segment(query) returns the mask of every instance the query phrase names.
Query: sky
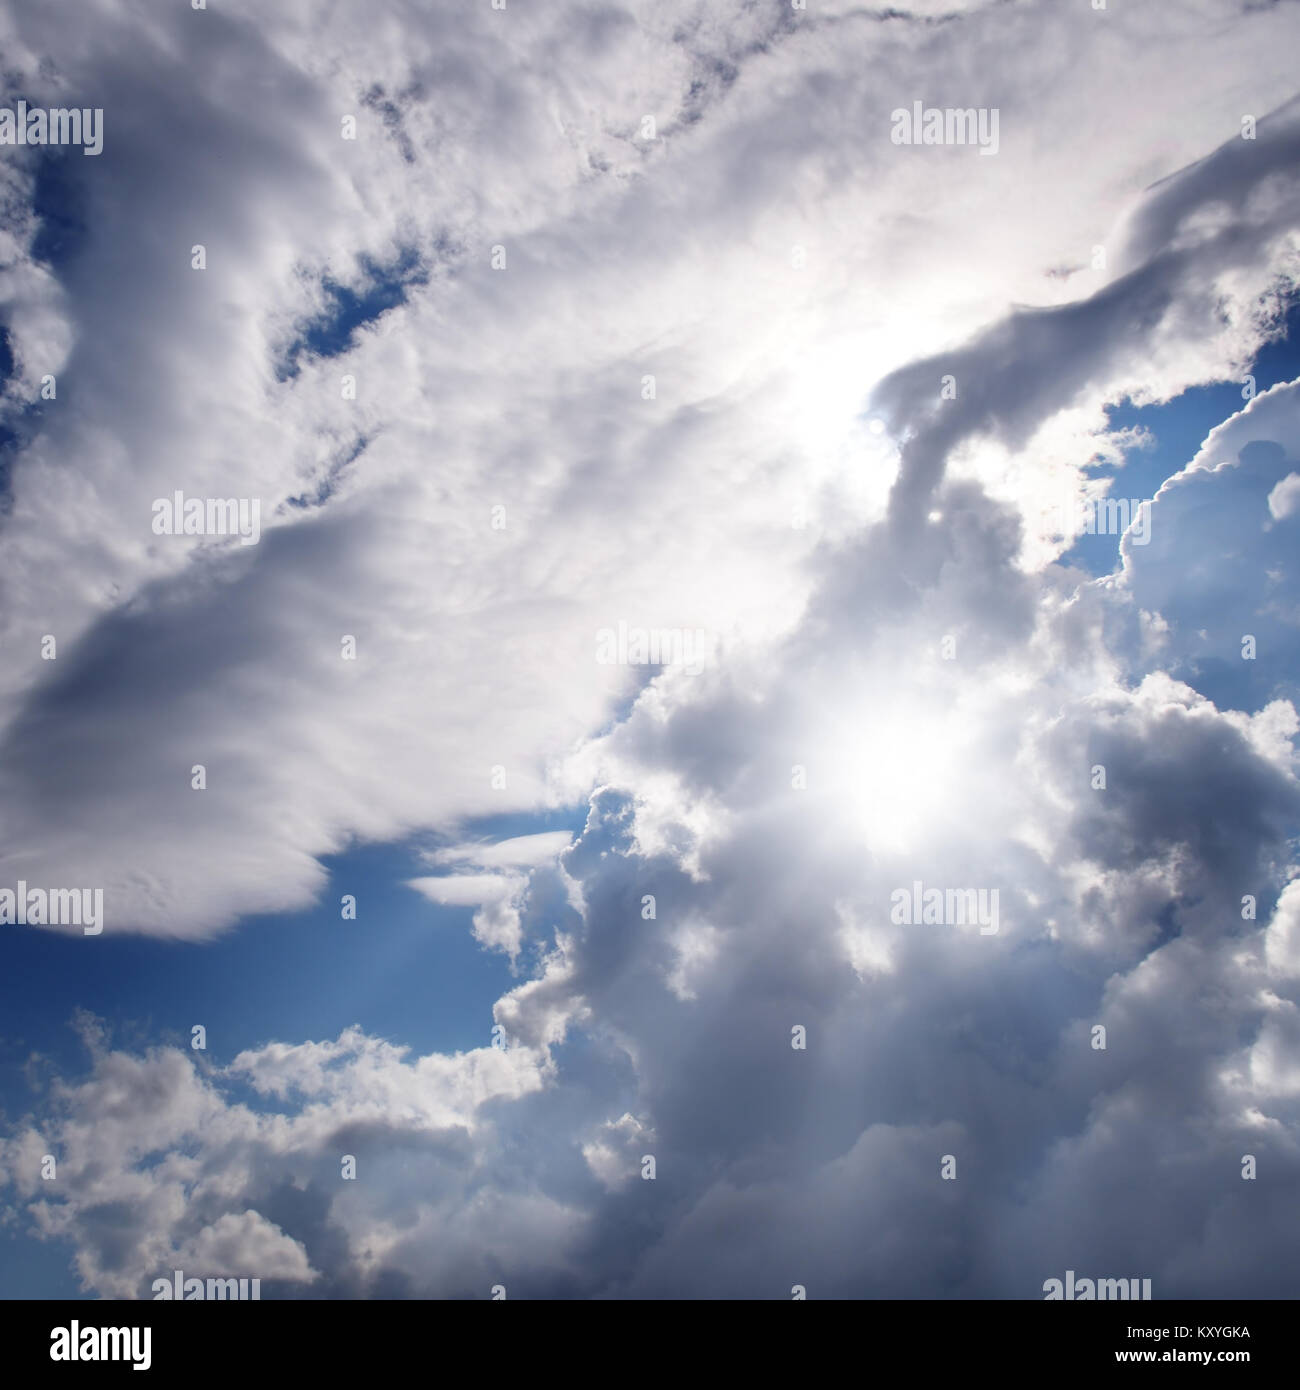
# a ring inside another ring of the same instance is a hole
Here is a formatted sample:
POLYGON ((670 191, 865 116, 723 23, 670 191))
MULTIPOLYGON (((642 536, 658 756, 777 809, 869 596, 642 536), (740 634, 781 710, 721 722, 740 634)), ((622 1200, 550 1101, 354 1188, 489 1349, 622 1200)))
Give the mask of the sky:
POLYGON ((1156 1299, 1300 1296, 1300 718, 1300 115, 1294 2, 941 0, 877 9, 834 0, 285 4, 0 3, 0 1293, 5 1298, 149 1299, 157 1277, 259 1277, 264 1298, 1040 1299, 1053 1278, 1148 1278, 1156 1299), (102 148, 4 143, 4 110, 102 110, 102 148), (103 930, 4 917, 4 891, 100 891, 103 930), (919 109, 982 112, 978 141, 896 139, 919 109), (205 503, 195 532, 158 527, 177 495, 205 503), (212 525, 211 499, 243 501, 243 535, 212 525))

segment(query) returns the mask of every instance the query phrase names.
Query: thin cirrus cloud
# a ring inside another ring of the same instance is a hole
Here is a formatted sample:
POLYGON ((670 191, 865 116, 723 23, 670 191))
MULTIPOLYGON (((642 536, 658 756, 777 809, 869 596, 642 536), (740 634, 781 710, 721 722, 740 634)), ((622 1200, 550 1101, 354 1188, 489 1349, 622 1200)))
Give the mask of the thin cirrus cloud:
POLYGON ((89 1070, 40 1094, 0 1147, 8 1201, 42 1237, 67 1243, 87 1291, 131 1298, 184 1258, 263 1278, 267 1296, 576 1296, 1033 1296, 1064 1267, 1151 1277, 1162 1297, 1285 1294, 1299 1273, 1283 1219, 1296 1197, 1296 912, 1295 385, 1283 382, 1235 412, 1153 499, 1149 546, 1116 537, 1116 572, 1094 579, 1060 562, 1074 535, 1043 509, 1086 485, 1083 464, 1136 442, 1108 427, 1106 407, 1244 376, 1296 287, 1294 19, 1284 8, 1198 0, 1169 13, 1011 5, 784 11, 705 5, 435 9, 392 3, 387 26, 314 6, 84 17, 70 42, 61 3, 4 19, 4 50, 31 93, 95 90, 107 113, 104 155, 60 173, 65 242, 40 241, 42 164, 8 160, 3 304, 12 361, 0 715, 0 811, 8 879, 104 884, 109 932, 201 941, 321 898, 327 858, 361 842, 437 841, 409 886, 434 904, 475 907, 471 931, 517 972, 493 1012, 507 1045, 425 1055, 355 1028, 330 1041, 270 1038, 222 1063, 161 1043, 132 1051, 83 1018, 89 1070), (918 99, 1001 110, 999 154, 892 144, 890 111, 918 99), (261 499, 257 546, 153 535, 150 504, 174 493, 261 499), (716 636, 717 662, 631 671, 596 660, 596 633, 622 622, 716 636), (891 894, 917 883, 998 891, 998 930, 892 920, 891 894), (559 807, 586 807, 582 830, 487 837, 475 825, 559 807), (26 411, 47 371, 59 378, 57 405, 26 411), (39 1178, 42 1154, 61 1155, 57 1191, 39 1178))

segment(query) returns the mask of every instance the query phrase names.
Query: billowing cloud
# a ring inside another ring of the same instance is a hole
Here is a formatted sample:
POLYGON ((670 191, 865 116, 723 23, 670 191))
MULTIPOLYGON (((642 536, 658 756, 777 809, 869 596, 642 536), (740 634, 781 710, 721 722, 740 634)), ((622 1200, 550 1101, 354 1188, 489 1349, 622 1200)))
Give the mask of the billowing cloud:
POLYGON ((1288 9, 1199 0, 1159 16, 1160 63, 1143 57, 1154 20, 1137 7, 924 4, 905 11, 666 5, 437 10, 390 1, 387 23, 313 5, 89 19, 56 67, 41 63, 71 13, 59 2, 6 21, 5 50, 33 93, 102 92, 105 154, 12 165, 4 274, 15 435, 4 531, 0 814, 10 878, 104 885, 109 931, 199 939, 320 894, 326 854, 418 833, 437 845, 409 886, 435 904, 475 907, 472 932, 519 973, 495 1007, 499 1046, 428 1056, 353 1027, 334 1040, 266 1042, 219 1068, 162 1045, 141 1053, 85 1023, 90 1073, 52 1082, 0 1148, 9 1197, 46 1237, 71 1241, 85 1286, 129 1298, 183 1260, 262 1278, 270 1296, 571 1297, 1033 1297, 1065 1268, 1152 1279, 1158 1297, 1254 1296, 1295 1289, 1300 1265, 1286 1219, 1300 1189, 1296 857, 1296 381, 1248 398, 1150 498, 1148 537, 1116 534, 1117 572, 1094 580, 1065 562, 1096 455, 1118 463, 1151 440, 1107 425, 1106 407, 1243 377, 1296 289, 1300 130, 1288 9), (891 111, 917 101, 1000 111, 998 154, 891 142, 891 111), (150 507, 175 493, 260 500, 261 539, 153 534, 150 507), (705 635, 708 662, 603 660, 601 631, 705 635), (479 818, 586 805, 582 832, 481 832, 479 818), (33 412, 46 372, 59 396, 33 412))

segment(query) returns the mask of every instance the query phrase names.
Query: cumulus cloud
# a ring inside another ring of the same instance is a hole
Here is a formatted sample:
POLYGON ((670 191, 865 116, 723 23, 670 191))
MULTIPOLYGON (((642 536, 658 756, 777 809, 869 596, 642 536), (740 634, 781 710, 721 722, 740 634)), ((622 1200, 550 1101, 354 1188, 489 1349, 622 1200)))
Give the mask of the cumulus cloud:
POLYGON ((896 508, 941 465, 915 396, 937 400, 939 370, 955 373, 960 397, 932 428, 957 434, 1002 419, 1013 438, 1092 387, 1093 410, 1120 381, 1166 396, 1247 352, 1262 332, 1254 298, 1281 272, 1294 118, 1266 113, 1288 95, 1281 14, 1256 14, 1221 33, 1214 4, 1180 9, 1164 37, 1181 59, 1177 82, 1147 73, 1143 112, 1167 98, 1156 169, 1144 141, 1109 141, 1129 115, 1131 93, 1100 57, 1133 17, 978 9, 941 23, 856 12, 780 16, 683 3, 671 10, 392 11, 387 27, 305 5, 254 16, 238 8, 83 24, 71 45, 59 4, 7 19, 6 52, 35 97, 100 91, 109 135, 98 159, 34 158, 15 166, 17 201, 57 182, 58 212, 24 215, 7 270, 14 403, 36 399, 43 374, 64 375, 58 399, 22 416, 6 533, 5 803, 13 870, 104 885, 110 929, 204 936, 249 912, 302 907, 324 884, 319 859, 356 837, 382 840, 548 799, 558 759, 629 694, 629 672, 593 662, 596 631, 617 622, 764 638, 789 626, 809 591, 802 562, 822 536, 858 527, 881 507, 897 455, 854 416, 876 376, 882 405, 908 440, 896 508), (1006 140, 996 160, 891 145, 888 112, 922 87, 1001 107, 1006 140), (151 503, 176 492, 261 499, 264 536, 254 548, 151 533, 151 503), (312 334, 345 288, 361 303, 379 268, 408 265, 396 303, 347 334, 312 334), (1112 239, 1110 270, 1046 277, 1060 250, 1112 239), (1018 35, 1060 80, 1045 86, 1001 60, 1018 35), (1227 181, 1243 211, 1227 225, 1197 222, 1227 181), (1261 105, 1258 142, 1231 141, 1239 111, 1261 105), (1191 166, 1133 212, 1141 182, 1191 166), (1071 123, 1084 92, 1103 128, 1071 123), (860 81, 864 62, 892 74, 885 86, 860 81), (967 204, 997 212, 982 233, 967 204))
MULTIPOLYGON (((896 11, 665 5, 436 10, 390 1, 388 25, 311 5, 91 21, 44 66, 70 11, 59 2, 6 21, 6 53, 35 91, 103 90, 106 152, 68 171, 64 243, 29 209, 4 242, 15 407, 56 371, 60 406, 21 416, 5 527, 0 799, 8 875, 105 884, 109 930, 198 939, 320 893, 327 853, 424 831, 445 837, 409 886, 435 903, 473 907, 478 942, 529 966, 495 1006, 504 1046, 426 1057, 353 1028, 331 1041, 274 1040, 215 1068, 165 1046, 140 1055, 88 1027, 89 1075, 53 1083, 0 1149, 7 1187, 43 1236, 71 1241, 87 1288, 129 1298, 184 1259, 258 1277, 280 1296, 549 1297, 1034 1296, 1065 1267, 1152 1278, 1159 1297, 1251 1296, 1295 1288, 1297 1061, 1294 507, 1297 382, 1246 400, 1153 499, 1149 546, 1124 538, 1117 573, 1093 581, 1061 561, 1078 530, 1055 504, 1092 490, 1084 465, 1149 442, 1105 425, 1108 404, 1158 401, 1244 373, 1296 288, 1300 128, 1287 9, 1200 0, 1159 16, 1160 64, 1141 58, 1155 20, 1138 9, 941 4, 896 11), (1001 110, 999 156, 891 144, 889 112, 920 97, 1001 110), (150 500, 174 492, 262 499, 257 546, 150 533, 150 500), (618 623, 718 634, 722 657, 700 668, 602 665, 595 634, 618 623), (897 921, 890 902, 915 887, 997 894, 997 923, 897 921), (586 804, 582 833, 480 837, 477 816, 586 804), (339 325, 381 283, 383 309, 339 325), (57 1191, 39 1178, 44 1153, 61 1156, 57 1191)), ((9 175, 19 202, 51 175, 35 160, 9 175)))

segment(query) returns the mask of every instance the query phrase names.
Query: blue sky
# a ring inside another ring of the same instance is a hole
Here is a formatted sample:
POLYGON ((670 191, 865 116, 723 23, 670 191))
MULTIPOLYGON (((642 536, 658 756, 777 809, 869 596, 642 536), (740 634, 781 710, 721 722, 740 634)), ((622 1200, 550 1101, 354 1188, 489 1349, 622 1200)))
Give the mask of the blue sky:
MULTIPOLYGON (((102 934, 92 955, 81 941, 28 928, 11 928, 8 969, 0 982, 0 1015, 7 1021, 0 1065, 0 1102, 7 1117, 23 1114, 33 1102, 31 1057, 40 1056, 42 1073, 78 1073, 86 1062, 83 1045, 70 1026, 75 1013, 85 1010, 111 1023, 123 1042, 190 1048, 194 1023, 207 1028, 206 1056, 218 1065, 277 1038, 333 1039, 350 1024, 419 1053, 467 1051, 491 1041, 493 1003, 515 983, 505 958, 482 949, 470 933, 471 909, 433 905, 404 884, 421 870, 415 846, 363 846, 329 861, 330 885, 319 905, 301 913, 246 919, 217 941, 201 944, 102 934), (339 902, 344 891, 357 897, 357 920, 343 922, 339 902)), ((34 1240, 10 1228, 0 1269, 0 1297, 87 1297, 68 1268, 68 1248, 34 1240)), ((581 830, 582 813, 492 817, 465 828, 468 837, 497 839, 558 829, 581 830)))
MULTIPOLYGON (((1127 402, 1107 410, 1109 429, 1116 430, 1142 427, 1154 437, 1151 448, 1132 450, 1120 471, 1104 466, 1094 470, 1096 476, 1117 476, 1112 495, 1146 499, 1152 497, 1160 484, 1191 460, 1212 428, 1242 408, 1244 380, 1231 380, 1190 389, 1166 405, 1140 407, 1127 402)), ((1250 368, 1257 394, 1300 377, 1300 310, 1293 306, 1286 315, 1282 333, 1263 348, 1250 368)), ((1110 573, 1116 566, 1117 550, 1115 536, 1081 535, 1063 557, 1066 562, 1080 565, 1095 575, 1110 573)))

